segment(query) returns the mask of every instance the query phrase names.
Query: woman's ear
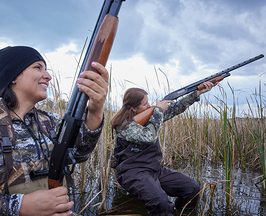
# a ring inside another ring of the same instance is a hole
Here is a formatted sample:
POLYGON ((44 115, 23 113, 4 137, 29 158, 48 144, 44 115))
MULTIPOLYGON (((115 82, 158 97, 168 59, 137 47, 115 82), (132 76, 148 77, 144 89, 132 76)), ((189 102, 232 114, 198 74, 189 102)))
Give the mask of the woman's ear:
POLYGON ((137 114, 136 109, 132 108, 131 109, 134 115, 136 115, 137 114))

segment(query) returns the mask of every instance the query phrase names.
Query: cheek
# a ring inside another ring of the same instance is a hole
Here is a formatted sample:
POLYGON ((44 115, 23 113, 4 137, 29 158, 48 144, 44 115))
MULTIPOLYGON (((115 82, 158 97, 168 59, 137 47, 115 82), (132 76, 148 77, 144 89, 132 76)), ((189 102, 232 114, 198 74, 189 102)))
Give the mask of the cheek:
POLYGON ((141 109, 141 111, 143 111, 147 109, 149 107, 145 106, 142 106, 141 109))

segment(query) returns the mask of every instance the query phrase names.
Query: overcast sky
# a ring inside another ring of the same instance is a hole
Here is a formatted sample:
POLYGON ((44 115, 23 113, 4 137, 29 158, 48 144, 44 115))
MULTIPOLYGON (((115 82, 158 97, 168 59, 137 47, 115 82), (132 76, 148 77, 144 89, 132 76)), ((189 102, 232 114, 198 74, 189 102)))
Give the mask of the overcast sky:
MULTIPOLYGON (((130 87, 137 85, 149 91, 151 95, 159 98, 164 96, 167 92, 168 81, 172 91, 261 54, 265 54, 266 46, 265 38, 266 34, 266 0, 192 0, 188 1, 182 0, 126 0, 122 5, 119 15, 119 25, 117 35, 106 68, 112 71, 112 92, 113 100, 119 101, 125 90, 130 87)), ((60 77, 63 92, 69 94, 70 88, 80 54, 86 38, 90 38, 104 0, 48 0, 44 1, 28 0, 19 1, 13 0, 0 0, 0 48, 10 45, 25 45, 34 47, 44 55, 50 68, 60 77)), ((246 98, 259 89, 259 84, 261 80, 263 93, 265 96, 266 70, 266 57, 231 72, 231 76, 220 83, 227 93, 227 102, 232 104, 232 98, 228 84, 232 87, 237 98, 237 103, 242 106, 246 103, 246 98)), ((209 99, 214 95, 224 100, 217 86, 210 94, 205 94, 209 99)))

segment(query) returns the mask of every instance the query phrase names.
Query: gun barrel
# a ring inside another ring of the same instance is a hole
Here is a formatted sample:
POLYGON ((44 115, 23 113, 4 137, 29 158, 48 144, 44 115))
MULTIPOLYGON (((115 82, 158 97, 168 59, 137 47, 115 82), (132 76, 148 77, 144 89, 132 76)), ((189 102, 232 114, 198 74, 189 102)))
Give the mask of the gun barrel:
POLYGON ((221 73, 227 73, 238 68, 248 64, 259 59, 265 57, 263 56, 265 55, 261 54, 255 57, 250 59, 238 64, 231 67, 227 69, 220 72, 221 73))
POLYGON ((260 55, 259 55, 255 57, 240 63, 233 66, 224 70, 214 74, 206 78, 196 82, 192 84, 191 83, 191 87, 193 85, 197 85, 201 84, 201 83, 212 79, 218 76, 220 76, 230 72, 236 69, 248 64, 257 60, 264 57, 264 55, 262 54, 260 55))

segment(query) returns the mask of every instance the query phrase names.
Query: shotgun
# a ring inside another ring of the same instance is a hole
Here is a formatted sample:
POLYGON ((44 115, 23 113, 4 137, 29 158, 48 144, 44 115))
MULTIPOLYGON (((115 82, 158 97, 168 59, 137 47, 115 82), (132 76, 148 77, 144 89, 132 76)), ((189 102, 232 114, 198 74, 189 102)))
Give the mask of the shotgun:
MULTIPOLYGON (((229 72, 248 64, 259 59, 264 57, 264 55, 262 54, 243 62, 226 69, 201 80, 172 92, 164 97, 163 100, 174 100, 191 92, 197 90, 201 90, 205 88, 205 87, 202 83, 209 81, 213 83, 214 84, 221 81, 225 78, 231 75, 230 74, 229 72)), ((155 107, 153 106, 141 112, 134 116, 134 120, 139 124, 141 125, 145 125, 153 113, 153 111, 155 107)))
MULTIPOLYGON (((75 85, 72 93, 65 113, 57 136, 55 142, 50 161, 48 176, 48 183, 49 189, 51 189, 62 185, 63 177, 66 175, 70 175, 73 173, 76 162, 72 154, 72 150, 74 146, 82 122, 82 118, 89 98, 85 93, 81 93, 75 85), (72 166, 69 170, 68 161, 71 161, 72 166)), ((116 33, 118 24, 118 14, 123 0, 105 0, 100 13, 95 27, 89 44, 82 64, 80 69, 79 74, 84 70, 88 70, 97 72, 91 65, 92 61, 98 62, 104 66, 105 66, 109 56, 116 33)))

